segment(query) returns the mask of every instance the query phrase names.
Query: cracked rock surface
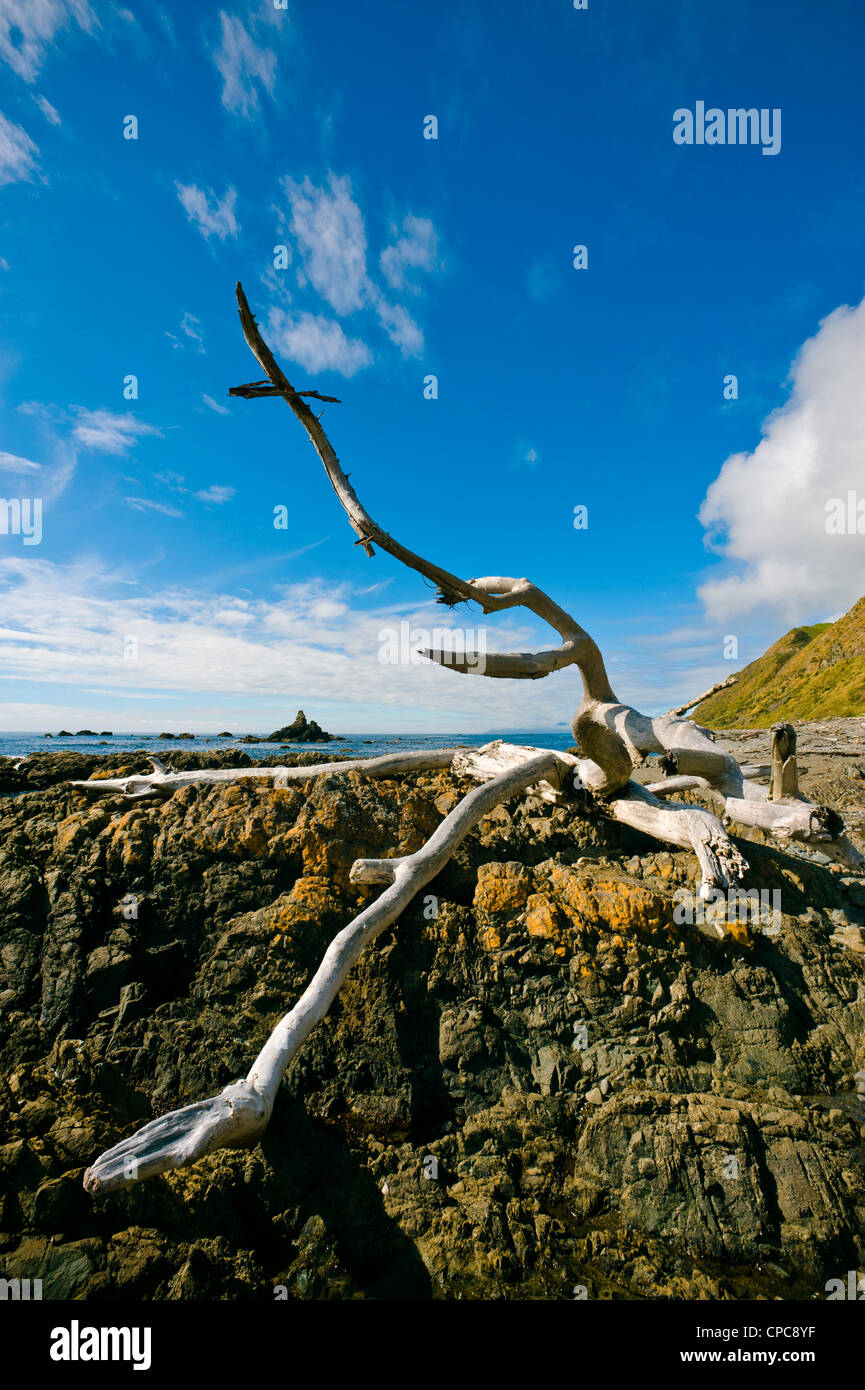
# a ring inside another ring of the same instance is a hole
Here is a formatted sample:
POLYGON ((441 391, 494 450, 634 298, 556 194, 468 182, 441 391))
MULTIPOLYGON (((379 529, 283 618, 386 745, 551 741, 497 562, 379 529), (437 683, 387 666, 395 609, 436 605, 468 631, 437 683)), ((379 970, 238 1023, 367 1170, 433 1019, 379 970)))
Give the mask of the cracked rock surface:
MULTIPOLYGON (((580 812, 524 796, 492 812, 392 929, 371 946, 288 1072, 265 1140, 249 1151, 226 1151, 128 1190, 91 1199, 80 1184, 84 1168, 102 1151, 158 1113, 215 1093, 245 1072, 279 1016, 295 1001, 334 933, 377 891, 349 883, 353 859, 413 853, 469 787, 443 772, 376 781, 352 772, 276 790, 251 783, 181 789, 166 801, 93 800, 60 779, 146 770, 145 764, 90 755, 38 753, 16 770, 0 766, 0 1015, 0 1273, 43 1280, 43 1298, 250 1299, 459 1298, 822 1299, 826 1281, 865 1263, 865 1101, 865 954, 865 880, 767 845, 757 830, 737 840, 752 865, 745 882, 781 906, 773 925, 677 921, 676 902, 699 882, 694 857, 580 812)), ((865 808, 865 751, 845 741, 843 753, 803 758, 805 794, 839 806, 854 827, 865 808)), ((178 768, 202 755, 171 754, 178 768)))

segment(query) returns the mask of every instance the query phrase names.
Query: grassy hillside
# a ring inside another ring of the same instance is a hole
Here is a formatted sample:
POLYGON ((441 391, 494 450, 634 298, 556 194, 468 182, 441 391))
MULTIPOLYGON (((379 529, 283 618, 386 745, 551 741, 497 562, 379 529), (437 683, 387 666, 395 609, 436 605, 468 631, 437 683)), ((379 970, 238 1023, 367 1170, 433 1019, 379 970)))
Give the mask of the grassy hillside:
POLYGON ((698 706, 692 717, 711 727, 767 727, 782 719, 811 719, 865 715, 865 598, 861 599, 837 622, 794 628, 740 673, 736 685, 711 697, 698 706))

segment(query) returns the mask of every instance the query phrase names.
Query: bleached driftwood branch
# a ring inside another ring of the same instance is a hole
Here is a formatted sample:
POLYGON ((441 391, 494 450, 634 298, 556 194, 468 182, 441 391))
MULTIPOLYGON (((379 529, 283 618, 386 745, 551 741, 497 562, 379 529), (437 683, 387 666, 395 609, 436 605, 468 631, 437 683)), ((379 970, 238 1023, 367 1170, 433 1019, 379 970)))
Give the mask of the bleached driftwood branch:
POLYGON ((722 681, 715 683, 711 688, 696 698, 669 711, 670 714, 679 716, 698 706, 716 693, 737 683, 738 675, 733 675, 722 681))
POLYGON ((701 869, 700 897, 711 900, 714 890, 730 888, 743 877, 748 864, 716 816, 697 807, 665 803, 639 784, 632 781, 627 784, 625 797, 617 798, 605 804, 605 813, 613 819, 661 840, 694 850, 701 869))
POLYGON ((458 749, 449 749, 409 751, 363 759, 351 759, 293 767, 279 766, 208 769, 190 769, 178 772, 167 771, 158 759, 150 758, 155 765, 153 773, 117 778, 92 777, 86 780, 71 781, 68 785, 83 789, 90 793, 118 793, 132 799, 155 795, 170 795, 179 788, 190 785, 207 785, 249 780, 269 781, 277 788, 317 777, 352 771, 383 778, 406 773, 448 768, 458 749))
MULTIPOLYGON (((708 899, 714 889, 726 889, 742 876, 748 865, 716 816, 702 809, 686 805, 670 805, 654 796, 652 791, 629 779, 619 796, 598 801, 595 808, 602 816, 630 826, 666 843, 693 850, 702 869, 701 896, 708 899)), ((499 769, 517 764, 532 753, 532 749, 497 741, 474 752, 458 754, 454 761, 454 769, 467 776, 483 778, 494 776, 499 769)), ((575 790, 587 789, 583 774, 591 773, 592 763, 564 753, 561 758, 571 770, 568 786, 575 790)), ((541 784, 537 789, 550 800, 562 798, 563 788, 541 784)))
POLYGON ((541 779, 552 780, 568 775, 570 768, 553 752, 544 752, 522 761, 468 794, 444 820, 424 846, 414 854, 396 860, 357 861, 351 873, 356 882, 389 882, 384 892, 339 932, 328 948, 318 970, 293 1008, 277 1024, 245 1079, 229 1084, 219 1095, 162 1115, 100 1156, 84 1174, 84 1187, 92 1193, 119 1189, 172 1168, 185 1167, 217 1149, 246 1146, 257 1141, 267 1127, 284 1072, 314 1026, 324 1017, 343 982, 364 948, 397 919, 417 892, 441 871, 472 827, 496 806, 541 779))
MULTIPOLYGON (((719 777, 707 768, 707 775, 671 776, 661 782, 650 784, 648 789, 659 798, 689 789, 707 797, 721 808, 728 821, 762 830, 781 842, 793 841, 812 847, 838 862, 853 868, 863 868, 865 860, 846 835, 843 819, 833 808, 817 805, 804 797, 799 789, 795 729, 791 724, 779 724, 771 729, 771 783, 768 789, 741 775, 739 787, 728 775, 719 777)), ((679 757, 674 754, 676 766, 682 766, 679 757)), ((759 774, 764 770, 759 767, 753 770, 759 774)))
POLYGON ((745 776, 735 757, 718 748, 703 728, 679 717, 690 705, 652 719, 616 700, 598 647, 576 620, 527 579, 495 576, 465 581, 406 549, 372 520, 358 499, 317 417, 285 376, 262 337, 239 283, 236 296, 245 339, 267 378, 229 392, 240 397, 283 396, 303 426, 367 555, 375 544, 438 586, 438 600, 450 606, 474 599, 486 614, 522 605, 543 619, 562 637, 561 645, 531 653, 500 653, 461 663, 432 650, 424 654, 456 670, 502 678, 536 679, 573 664, 581 672, 584 694, 572 726, 582 757, 497 743, 473 752, 452 749, 289 768, 223 769, 168 773, 156 759, 152 775, 75 782, 89 792, 120 792, 128 797, 167 794, 184 785, 265 778, 275 786, 351 770, 382 776, 448 766, 483 782, 450 813, 419 852, 393 859, 356 861, 350 874, 354 883, 385 883, 385 891, 337 934, 301 998, 275 1028, 245 1079, 230 1084, 217 1096, 162 1115, 99 1157, 85 1174, 85 1186, 93 1193, 121 1188, 174 1167, 184 1167, 216 1149, 253 1144, 266 1129, 283 1074, 311 1030, 324 1015, 362 949, 397 918, 417 892, 441 870, 473 826, 496 805, 531 787, 552 800, 576 789, 589 791, 598 812, 670 843, 692 848, 701 865, 703 897, 741 877, 747 865, 717 816, 698 807, 672 804, 665 799, 673 791, 698 790, 722 807, 727 818, 760 826, 779 836, 831 843, 836 854, 857 853, 844 838, 841 817, 798 796, 795 769, 795 733, 773 731, 772 797, 745 776), (632 781, 631 772, 650 753, 660 754, 667 779, 647 789, 632 781))

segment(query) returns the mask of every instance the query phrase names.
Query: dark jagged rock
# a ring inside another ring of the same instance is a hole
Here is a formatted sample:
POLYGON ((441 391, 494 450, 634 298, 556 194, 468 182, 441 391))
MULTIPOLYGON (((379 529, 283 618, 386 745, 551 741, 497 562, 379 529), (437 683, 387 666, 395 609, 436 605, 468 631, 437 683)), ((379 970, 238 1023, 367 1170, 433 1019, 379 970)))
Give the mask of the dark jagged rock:
POLYGON ((102 765, 104 755, 89 753, 44 751, 32 753, 23 759, 0 758, 0 791, 22 791, 43 788, 74 779, 86 779, 102 765))
MULTIPOLYGON (((45 1298, 267 1299, 282 1284, 290 1298, 572 1298, 579 1284, 595 1299, 822 1299, 827 1280, 864 1267, 865 1113, 854 1079, 865 1063, 865 882, 768 848, 756 831, 743 846, 753 866, 748 886, 781 891, 782 929, 775 937, 742 926, 727 935, 674 921, 675 890, 696 885, 696 862, 622 827, 526 797, 492 811, 398 923, 363 954, 324 1023, 312 1032, 286 1078, 264 1141, 94 1200, 81 1190, 82 1169, 100 1152, 159 1112, 211 1095, 245 1071, 279 1017, 298 998, 331 938, 376 891, 349 882, 353 859, 415 851, 469 787, 444 772, 375 781, 350 772, 274 790, 252 781, 183 789, 164 802, 97 799, 59 784, 0 802, 0 1262, 5 1278, 41 1277, 45 1298)), ((861 807, 863 752, 802 779, 815 801, 861 807)), ((72 757, 107 775, 147 768, 144 753, 105 756, 40 753, 25 760, 29 779, 72 757)), ((244 765, 245 753, 172 751, 171 766, 244 765)))
POLYGON ((98 736, 95 731, 88 729, 82 729, 76 732, 75 737, 80 737, 84 736, 91 737, 96 737, 98 736))
POLYGON ((58 732, 57 738, 68 738, 73 737, 73 734, 65 729, 58 732))
POLYGON ((299 710, 293 722, 277 730, 262 741, 283 743, 304 742, 323 742, 332 741, 334 736, 322 729, 315 720, 308 721, 303 710, 299 710))

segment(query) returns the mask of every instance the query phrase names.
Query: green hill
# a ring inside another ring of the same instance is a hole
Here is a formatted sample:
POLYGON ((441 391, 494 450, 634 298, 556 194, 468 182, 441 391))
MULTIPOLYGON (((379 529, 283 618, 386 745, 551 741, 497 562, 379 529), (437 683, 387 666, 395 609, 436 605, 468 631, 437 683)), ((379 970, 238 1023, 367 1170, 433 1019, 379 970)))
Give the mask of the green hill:
POLYGON ((699 722, 715 728, 745 727, 762 728, 784 719, 806 720, 865 715, 865 598, 860 599, 839 621, 794 628, 740 673, 736 684, 704 701, 692 715, 699 722))

